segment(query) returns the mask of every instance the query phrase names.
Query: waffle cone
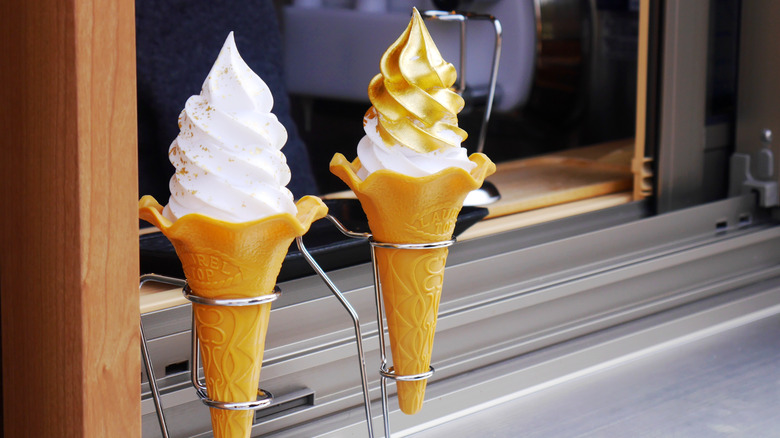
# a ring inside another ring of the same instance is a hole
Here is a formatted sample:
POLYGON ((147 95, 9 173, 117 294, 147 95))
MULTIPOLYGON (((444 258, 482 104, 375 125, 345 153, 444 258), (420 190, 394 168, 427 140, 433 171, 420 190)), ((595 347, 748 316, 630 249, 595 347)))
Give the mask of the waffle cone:
MULTIPOLYGON (((471 173, 458 168, 450 168, 430 176, 413 178, 393 171, 383 170, 372 173, 363 181, 356 175, 360 165, 359 158, 350 164, 342 154, 336 154, 330 164, 331 172, 340 178, 355 192, 367 216, 372 234, 377 241, 391 243, 427 243, 443 241, 451 239, 459 211, 467 194, 482 185, 484 178, 496 170, 493 164, 484 154, 474 154, 469 158, 478 165, 471 173)), ((419 374, 429 370, 448 248, 419 250, 376 248, 376 261, 379 274, 390 339, 393 367, 397 375, 419 374)), ((398 402, 403 413, 414 414, 422 408, 427 379, 413 382, 397 382, 398 402)))
MULTIPOLYGON (((293 239, 305 233, 313 221, 325 216, 327 209, 317 197, 304 197, 297 203, 298 215, 280 214, 256 221, 241 223, 228 223, 197 214, 189 214, 173 223, 161 215, 162 207, 152 197, 146 196, 139 202, 139 216, 158 227, 174 245, 193 295, 215 299, 256 297, 272 293, 282 262, 293 239)), ((211 399, 226 402, 243 402, 256 400, 271 305, 236 307, 212 306, 193 303, 193 311, 199 338, 207 391, 211 399)), ((212 427, 216 438, 249 438, 255 411, 231 411, 211 408, 212 427)))

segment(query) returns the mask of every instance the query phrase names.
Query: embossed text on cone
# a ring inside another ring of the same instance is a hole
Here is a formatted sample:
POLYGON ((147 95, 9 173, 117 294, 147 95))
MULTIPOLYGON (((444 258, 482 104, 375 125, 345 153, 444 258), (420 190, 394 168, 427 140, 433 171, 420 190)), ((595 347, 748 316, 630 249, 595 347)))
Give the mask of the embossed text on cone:
MULTIPOLYGON (((356 174, 361 165, 358 159, 351 163, 340 154, 336 154, 330 164, 331 172, 340 178, 355 192, 368 218, 370 228, 375 240, 390 243, 433 243, 450 239, 465 196, 472 190, 480 187, 485 177, 495 171, 493 163, 483 154, 474 154, 469 158, 478 165, 470 173, 460 168, 449 168, 430 176, 413 178, 390 170, 378 170, 362 181, 356 174)), ((419 374, 429 370, 444 270, 448 249, 444 248, 417 250, 376 248, 376 259, 385 307, 395 375, 419 374)), ((413 414, 421 410, 427 380, 410 382, 397 381, 399 405, 404 413, 413 414)))
MULTIPOLYGON (((217 220, 198 214, 189 214, 173 222, 161 215, 162 208, 153 198, 146 196, 139 201, 139 216, 157 226, 174 245, 193 294, 205 298, 218 299, 258 297, 272 293, 282 262, 293 239, 304 234, 313 221, 325 216, 327 209, 317 197, 304 197, 297 203, 298 213, 296 217, 286 213, 244 223, 231 223, 217 220)), ((194 317, 198 332, 207 391, 210 399, 222 402, 247 402, 256 400, 271 304, 236 307, 214 306, 193 303, 194 317)), ((211 408, 211 416, 214 436, 218 438, 249 438, 254 412, 250 410, 239 411, 211 408)))

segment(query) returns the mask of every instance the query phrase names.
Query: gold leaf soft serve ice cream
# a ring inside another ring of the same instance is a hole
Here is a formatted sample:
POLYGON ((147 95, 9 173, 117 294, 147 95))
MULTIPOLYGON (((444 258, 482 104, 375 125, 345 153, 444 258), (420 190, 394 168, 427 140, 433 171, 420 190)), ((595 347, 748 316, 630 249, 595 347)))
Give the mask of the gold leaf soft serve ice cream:
MULTIPOLYGON (((139 216, 158 227, 172 243, 180 260, 192 294, 208 299, 253 298, 271 294, 284 258, 293 239, 304 234, 313 221, 325 216, 327 209, 320 199, 307 195, 296 203, 286 186, 290 179, 290 171, 280 150, 287 140, 286 131, 271 112, 273 101, 269 88, 240 58, 231 32, 199 94, 188 99, 179 120, 180 133, 170 148, 169 156, 177 171, 170 182, 171 198, 164 210, 150 195, 139 200, 139 216)), ((231 403, 256 401, 271 302, 260 305, 231 307, 193 303, 193 316, 197 329, 208 395, 212 400, 231 403)), ((212 427, 216 438, 249 438, 255 413, 250 410, 225 410, 211 407, 212 427)))
MULTIPOLYGON (((379 74, 371 81, 368 92, 372 105, 364 119, 365 136, 358 145, 358 158, 349 163, 342 154, 335 154, 329 168, 355 192, 367 216, 373 237, 378 241, 388 243, 434 243, 450 240, 465 197, 470 191, 480 187, 485 177, 495 171, 495 165, 484 155, 479 153, 468 156, 460 144, 467 134, 457 126, 457 113, 463 108, 464 100, 450 89, 456 78, 455 68, 442 59, 431 38, 418 11, 414 9, 410 23, 404 32, 382 57, 379 74)), ((376 248, 376 258, 390 338, 393 369, 397 375, 417 375, 429 371, 438 311, 448 250, 444 247, 432 249, 406 249, 376 248)), ((397 382, 398 400, 403 413, 414 414, 422 408, 427 380, 397 382)))
POLYGON ((169 157, 177 171, 170 181, 171 198, 163 213, 166 217, 173 220, 194 212, 231 222, 242 222, 282 212, 295 214, 293 195, 285 186, 289 183, 291 175, 284 155, 281 151, 287 140, 287 131, 272 112, 273 96, 264 81, 248 67, 238 52, 231 31, 203 85, 201 94, 190 97, 179 117, 180 133, 170 146, 169 157))
POLYGON ((470 172, 476 165, 468 159, 467 150, 460 145, 468 136, 458 125, 457 115, 464 106, 464 99, 450 88, 458 77, 453 65, 442 58, 420 16, 415 8, 410 24, 401 36, 385 52, 380 61, 380 72, 371 81, 368 88, 369 99, 373 105, 367 112, 364 118, 365 137, 359 142, 357 150, 362 166, 360 173, 361 179, 378 169, 387 169, 415 177, 429 175, 450 167, 458 167, 470 172))

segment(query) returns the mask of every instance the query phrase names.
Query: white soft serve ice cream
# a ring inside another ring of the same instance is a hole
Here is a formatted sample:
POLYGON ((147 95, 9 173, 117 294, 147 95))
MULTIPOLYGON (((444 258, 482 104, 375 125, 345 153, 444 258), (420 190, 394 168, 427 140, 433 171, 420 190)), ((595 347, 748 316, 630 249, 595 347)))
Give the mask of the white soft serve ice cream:
POLYGON ((357 150, 361 165, 358 176, 364 179, 373 172, 382 169, 387 169, 413 177, 427 176, 450 167, 458 167, 470 171, 477 165, 469 160, 466 149, 460 146, 467 134, 458 127, 457 114, 464 106, 463 99, 450 88, 458 77, 453 65, 443 60, 420 16, 418 11, 414 8, 412 20, 406 30, 388 49, 383 55, 380 62, 380 73, 373 78, 368 89, 369 98, 373 106, 369 109, 364 118, 364 129, 366 134, 359 143, 357 150))
POLYGON ((272 94, 263 80, 250 69, 239 54, 231 31, 216 61, 203 85, 201 94, 189 97, 179 117, 180 133, 170 146, 168 157, 177 170, 169 183, 171 197, 163 212, 168 219, 175 220, 189 213, 198 213, 229 222, 245 222, 284 212, 295 215, 296 211, 292 193, 285 187, 290 181, 290 170, 281 149, 287 141, 287 131, 271 111, 273 104, 272 94))

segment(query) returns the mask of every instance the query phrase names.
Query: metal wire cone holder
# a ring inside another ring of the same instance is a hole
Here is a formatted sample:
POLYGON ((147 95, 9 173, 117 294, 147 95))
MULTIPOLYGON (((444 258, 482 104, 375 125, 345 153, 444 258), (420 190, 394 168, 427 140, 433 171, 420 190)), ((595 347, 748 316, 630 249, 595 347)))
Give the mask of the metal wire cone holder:
MULTIPOLYGON (((380 367, 379 371, 383 421, 385 437, 390 438, 389 413, 387 387, 387 380, 402 381, 413 381, 426 380, 434 374, 435 369, 431 366, 427 372, 410 375, 397 375, 392 368, 387 368, 384 316, 382 301, 382 290, 375 254, 376 248, 386 248, 412 250, 422 250, 448 247, 455 243, 455 239, 438 242, 418 244, 378 242, 374 240, 371 233, 361 233, 348 230, 341 222, 331 215, 327 215, 326 219, 333 223, 339 231, 347 237, 367 240, 370 245, 374 284, 378 341, 379 339, 380 367)), ((341 292, 319 265, 306 248, 301 237, 297 237, 296 242, 305 259, 326 284, 352 318, 355 332, 355 341, 357 346, 365 413, 369 437, 374 438, 370 400, 370 393, 365 365, 365 358, 358 314, 341 292)))
MULTIPOLYGON (((255 401, 235 402, 225 402, 211 399, 204 384, 199 381, 198 372, 200 365, 200 347, 195 316, 194 306, 192 312, 191 353, 190 380, 198 396, 204 404, 212 408, 227 410, 259 410, 269 407, 273 402, 273 396, 270 392, 258 389, 258 397, 255 401)), ((279 287, 275 285, 273 293, 256 297, 220 299, 205 298, 193 294, 186 280, 152 274, 141 275, 139 288, 149 281, 181 287, 183 296, 191 302, 204 305, 217 306, 253 306, 265 304, 275 301, 281 294, 279 287)), ((163 438, 169 438, 169 433, 161 401, 161 396, 149 355, 147 340, 144 333, 143 321, 140 325, 142 356, 158 420, 163 438)))
MULTIPOLYGON (((385 436, 390 437, 387 379, 398 381, 416 381, 428 379, 435 373, 432 365, 427 372, 410 375, 396 375, 392 367, 388 369, 386 350, 384 318, 381 287, 375 254, 375 248, 387 248, 413 250, 431 249, 448 247, 455 243, 455 239, 439 242, 419 244, 412 244, 377 242, 370 233, 361 233, 350 231, 331 215, 327 215, 326 219, 333 223, 339 231, 347 237, 367 240, 370 245, 373 270, 380 357, 380 367, 379 371, 383 421, 385 436)), ((307 262, 326 284, 348 313, 353 321, 368 434, 370 438, 374 437, 370 395, 359 318, 354 308, 316 261, 305 246, 301 237, 296 237, 296 244, 307 262)), ((240 402, 221 402, 209 398, 206 388, 198 379, 198 370, 200 366, 199 343, 193 307, 192 326, 192 348, 190 374, 190 380, 202 402, 210 407, 229 410, 259 410, 270 406, 274 399, 270 392, 258 389, 258 399, 254 401, 240 402)), ((148 282, 156 282, 182 288, 182 293, 185 298, 194 303, 217 306, 240 306, 259 305, 269 303, 277 299, 282 291, 275 285, 274 293, 258 297, 229 299, 210 299, 194 295, 185 280, 153 274, 147 274, 140 277, 139 288, 148 282)), ((142 356, 158 420, 163 438, 170 437, 161 400, 161 396, 150 358, 142 321, 140 327, 142 356)))
MULTIPOLYGON (((326 215, 327 219, 335 225, 341 233, 351 238, 366 239, 370 245, 373 270, 380 357, 380 384, 383 420, 385 437, 390 438, 389 414, 387 390, 387 380, 402 381, 416 381, 429 379, 435 371, 432 365, 427 372, 411 375, 396 375, 392 367, 387 369, 387 363, 382 295, 375 255, 375 248, 386 248, 416 250, 450 247, 456 239, 432 243, 418 244, 377 242, 370 233, 361 233, 348 230, 334 216, 326 215)), ((430 10, 421 12, 424 19, 460 22, 460 76, 456 91, 461 94, 465 91, 466 39, 465 22, 471 20, 488 20, 494 25, 495 41, 486 106, 482 121, 476 151, 483 152, 490 117, 495 95, 502 40, 502 28, 500 22, 491 15, 467 12, 430 10)), ((368 434, 370 438, 374 437, 368 382, 358 314, 304 246, 301 236, 297 237, 296 242, 304 258, 326 284, 349 314, 353 322, 357 349, 368 434)), ((210 407, 229 410, 259 410, 269 407, 273 402, 272 393, 258 389, 258 399, 254 401, 228 403, 210 399, 205 386, 200 381, 197 374, 200 362, 199 343, 193 309, 192 328, 192 358, 190 370, 191 382, 202 402, 210 407)), ((274 293, 254 298, 232 299, 209 299, 193 295, 185 280, 153 274, 147 274, 140 277, 140 288, 147 282, 155 282, 180 287, 185 298, 194 303, 217 306, 249 306, 270 303, 280 296, 281 291, 275 286, 274 293)), ((150 358, 142 321, 140 327, 142 355, 154 405, 163 438, 170 438, 161 401, 160 393, 150 358)), ((496 201, 500 197, 496 188, 486 181, 482 188, 475 190, 480 201, 470 205, 481 205, 496 201)))
MULTIPOLYGON (((198 336, 194 306, 192 312, 192 346, 190 374, 191 382, 202 402, 210 407, 226 410, 257 410, 265 408, 271 405, 273 401, 273 396, 270 392, 258 389, 258 396, 256 400, 243 402, 226 402, 214 400, 209 397, 205 385, 200 382, 197 371, 200 366, 200 344, 198 336)), ((219 299, 204 298, 193 294, 189 286, 186 283, 182 290, 184 297, 190 301, 202 305, 235 307, 250 306, 255 306, 270 303, 279 298, 281 291, 278 286, 274 286, 273 293, 255 297, 243 298, 219 299)))

